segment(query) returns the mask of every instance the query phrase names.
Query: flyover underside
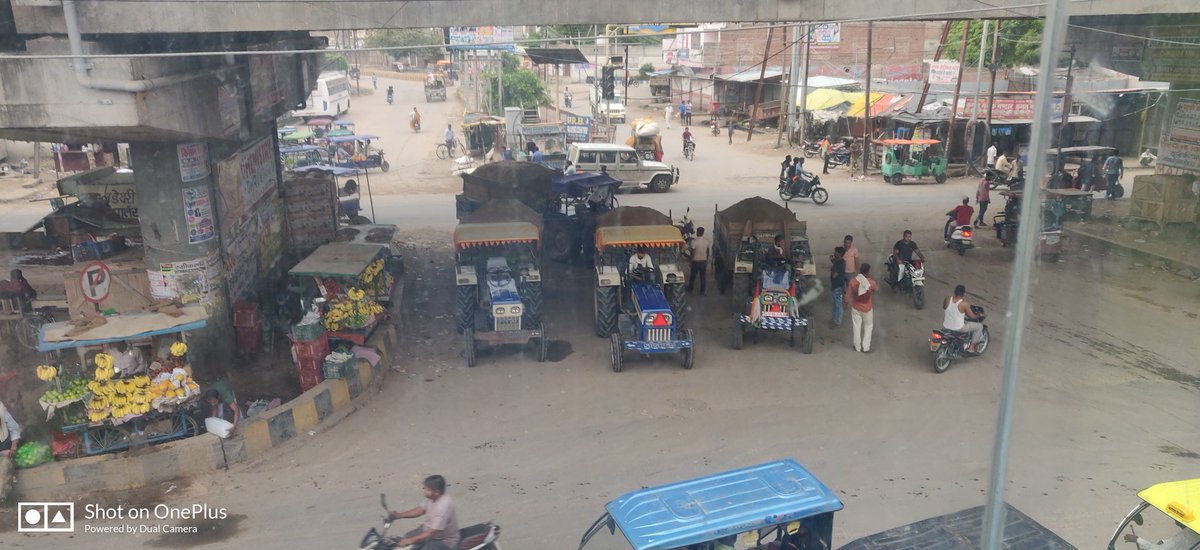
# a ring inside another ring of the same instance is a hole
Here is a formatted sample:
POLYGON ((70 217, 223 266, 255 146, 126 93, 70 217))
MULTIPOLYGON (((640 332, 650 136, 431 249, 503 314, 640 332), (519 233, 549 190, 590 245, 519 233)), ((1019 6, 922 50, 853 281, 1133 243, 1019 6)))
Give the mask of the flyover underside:
MULTIPOLYGON (((1028 7, 1038 0, 897 0, 886 2, 870 0, 615 0, 600 2, 589 0, 439 0, 400 2, 357 1, 297 2, 257 2, 253 0, 228 0, 220 2, 158 2, 111 0, 77 0, 81 31, 86 34, 300 31, 347 29, 443 27, 447 26, 637 23, 774 22, 873 19, 917 19, 1041 17, 1043 7, 1028 7)), ((1069 12, 1074 16, 1095 16, 1196 13, 1196 0, 1132 1, 1128 0, 1073 0, 1069 12)), ((10 0, 19 34, 65 34, 61 5, 50 0, 10 0)))

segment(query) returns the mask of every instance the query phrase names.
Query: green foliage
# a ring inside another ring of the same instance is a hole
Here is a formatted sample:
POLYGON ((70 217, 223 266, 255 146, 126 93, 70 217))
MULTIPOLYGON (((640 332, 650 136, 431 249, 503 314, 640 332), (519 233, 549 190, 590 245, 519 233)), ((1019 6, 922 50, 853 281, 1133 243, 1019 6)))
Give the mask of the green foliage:
POLYGON ((440 56, 443 43, 443 34, 423 29, 389 29, 387 30, 376 30, 368 36, 366 42, 369 47, 377 48, 394 47, 417 47, 412 49, 385 51, 387 55, 394 59, 410 55, 414 55, 424 59, 428 59, 440 56))
MULTIPOLYGON (((1039 61, 1043 23, 1041 20, 1026 19, 1003 20, 1001 24, 998 57, 997 63, 1002 67, 1010 67, 1028 65, 1036 65, 1039 61)), ((963 61, 964 66, 974 67, 978 61, 980 38, 983 28, 982 21, 972 21, 968 33, 967 49, 965 62, 959 57, 963 20, 952 24, 944 54, 945 58, 963 61)), ((989 27, 988 48, 984 56, 984 65, 990 64, 993 32, 996 22, 992 21, 989 27)))
POLYGON ((484 72, 484 81, 493 106, 492 114, 502 116, 504 107, 510 106, 525 108, 532 108, 550 101, 545 85, 533 71, 519 67, 519 60, 515 55, 504 53, 501 59, 501 64, 503 72, 503 106, 496 101, 499 90, 497 74, 494 70, 484 72))
POLYGON ((320 72, 331 71, 347 71, 349 68, 349 63, 344 55, 336 54, 326 54, 321 64, 321 68, 320 72))
POLYGON ((652 63, 647 62, 642 64, 639 68, 639 73, 642 75, 647 76, 651 73, 656 69, 652 63))

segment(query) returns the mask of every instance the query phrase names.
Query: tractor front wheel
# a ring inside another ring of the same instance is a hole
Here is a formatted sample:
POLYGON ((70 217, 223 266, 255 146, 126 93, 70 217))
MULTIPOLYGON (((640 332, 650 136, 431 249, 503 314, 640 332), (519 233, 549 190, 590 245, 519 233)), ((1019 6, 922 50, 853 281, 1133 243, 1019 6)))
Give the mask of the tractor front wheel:
POLYGON ((745 332, 744 325, 739 314, 735 321, 732 332, 732 338, 731 347, 735 350, 741 350, 744 343, 744 334, 745 332))
POLYGON ((474 327, 468 327, 463 331, 464 343, 464 356, 467 367, 474 367, 476 364, 476 348, 474 336, 474 327))
POLYGON ((537 327, 542 324, 543 308, 543 296, 540 282, 526 283, 525 309, 524 307, 525 317, 522 324, 526 327, 537 327))
POLYGON ((686 302, 687 292, 684 284, 669 284, 668 291, 669 304, 675 316, 676 322, 676 326, 682 328, 688 315, 688 307, 686 302))
POLYGON ((456 314, 457 330, 461 333, 473 325, 475 309, 477 304, 476 286, 472 285, 457 286, 456 299, 456 314))
POLYGON ((685 348, 681 350, 681 365, 683 369, 688 370, 692 369, 694 365, 695 353, 693 332, 690 328, 683 331, 683 339, 692 342, 692 347, 685 348))
POLYGON ((610 337, 610 350, 612 369, 614 373, 620 373, 623 368, 623 353, 624 349, 623 344, 623 339, 619 333, 613 333, 610 337))
POLYGON ((815 340, 815 320, 812 317, 806 318, 807 323, 803 330, 801 346, 801 352, 805 354, 810 354, 812 353, 815 340))
POLYGON ((596 335, 602 338, 608 337, 617 331, 618 319, 618 297, 619 287, 599 287, 595 289, 594 304, 594 316, 596 335))

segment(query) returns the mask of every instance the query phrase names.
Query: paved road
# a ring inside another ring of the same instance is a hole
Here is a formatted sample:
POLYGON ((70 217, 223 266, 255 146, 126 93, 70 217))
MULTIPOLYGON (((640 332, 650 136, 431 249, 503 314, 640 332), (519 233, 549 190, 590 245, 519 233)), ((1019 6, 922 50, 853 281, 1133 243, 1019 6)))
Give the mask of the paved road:
MULTIPOLYGON (((396 508, 416 502, 418 479, 432 471, 448 476, 463 524, 490 519, 500 522, 507 549, 571 549, 608 500, 626 491, 785 456, 796 457, 837 492, 847 505, 835 521, 835 547, 861 535, 981 504, 986 489, 1004 338, 1009 274, 1012 253, 983 230, 977 249, 960 258, 938 245, 942 214, 973 186, 968 182, 902 187, 833 177, 827 206, 793 205, 808 220, 815 249, 824 254, 847 232, 857 235, 866 261, 878 262, 902 228, 911 227, 928 252, 931 305, 961 281, 987 310, 994 343, 985 356, 956 364, 947 374, 933 374, 925 338, 942 316, 936 305, 916 312, 905 295, 879 295, 874 354, 854 353, 847 330, 823 330, 812 356, 769 338, 736 353, 728 348, 729 303, 716 293, 691 300, 699 341, 696 369, 684 372, 672 361, 633 361, 618 375, 608 369, 607 344, 591 334, 590 272, 553 265, 546 268, 552 338, 551 361, 537 364, 528 351, 505 349, 482 356, 478 368, 462 367, 460 339, 451 327, 450 241, 452 198, 445 194, 375 197, 380 221, 403 222, 411 281, 400 365, 365 406, 327 432, 299 438, 270 459, 197 480, 151 502, 224 506, 239 517, 218 525, 211 547, 350 548, 378 518, 378 494, 385 491, 396 508)), ((1200 327, 1196 283, 1140 267, 1120 251, 1072 248, 1062 263, 1040 266, 1032 294, 1034 319, 1025 335, 1007 500, 1081 548, 1098 548, 1133 502, 1137 488, 1187 475, 1197 467, 1195 407, 1200 375, 1189 339, 1200 327)), ((703 152, 680 186, 666 195, 624 194, 622 203, 686 209, 704 225, 715 203, 725 205, 749 194, 771 195, 775 162, 742 146, 711 162, 703 152)), ((121 544, 156 546, 203 542, 176 536, 37 538, 5 533, 4 546, 83 548, 121 544)), ((614 538, 602 536, 592 548, 623 548, 614 538)), ((830 315, 827 295, 816 311, 822 321, 830 315)))

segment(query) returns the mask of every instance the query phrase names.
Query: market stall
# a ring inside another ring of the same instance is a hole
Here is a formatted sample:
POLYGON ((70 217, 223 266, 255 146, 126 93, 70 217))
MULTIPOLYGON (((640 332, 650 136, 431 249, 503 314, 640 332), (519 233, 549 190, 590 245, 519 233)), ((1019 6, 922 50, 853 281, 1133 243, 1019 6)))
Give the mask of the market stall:
POLYGON ((39 335, 39 350, 59 359, 55 364, 38 365, 36 375, 50 387, 39 401, 51 421, 57 414, 62 426, 62 441, 78 438, 83 454, 92 455, 122 450, 137 444, 151 444, 195 435, 200 432, 199 424, 192 414, 200 394, 200 386, 193 378, 187 355, 186 332, 206 327, 207 315, 203 306, 185 306, 162 312, 141 312, 92 319, 82 323, 63 322, 44 325, 39 335), (69 360, 57 352, 74 349, 78 361, 69 360))
POLYGON ((386 315, 386 305, 391 304, 397 281, 398 261, 388 245, 354 242, 335 242, 320 247, 290 270, 289 274, 300 283, 305 310, 320 314, 321 321, 331 340, 339 340, 362 345, 386 315))

